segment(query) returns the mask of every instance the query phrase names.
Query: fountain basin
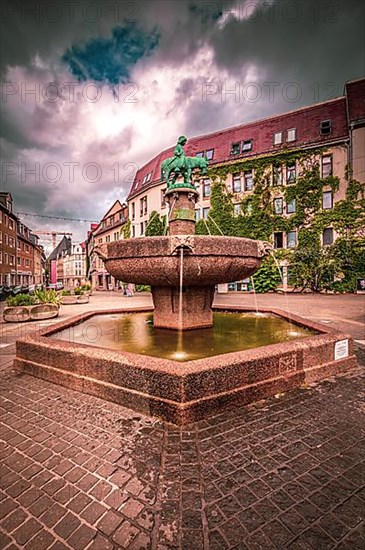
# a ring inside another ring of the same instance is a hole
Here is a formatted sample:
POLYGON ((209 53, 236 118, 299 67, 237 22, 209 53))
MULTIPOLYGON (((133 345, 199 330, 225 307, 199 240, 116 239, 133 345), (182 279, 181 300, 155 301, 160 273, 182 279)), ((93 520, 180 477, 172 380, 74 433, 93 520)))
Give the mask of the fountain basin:
MULTIPOLYGON (((141 355, 125 351, 121 352, 59 340, 56 335, 98 315, 118 315, 128 312, 149 312, 150 308, 136 308, 127 310, 89 312, 44 329, 17 341, 14 368, 20 372, 30 374, 58 384, 120 404, 147 415, 156 416, 179 425, 202 419, 231 407, 247 404, 300 386, 327 378, 356 366, 351 336, 329 327, 312 322, 276 309, 259 309, 262 313, 276 316, 315 333, 306 338, 273 344, 184 362, 163 358, 141 355)), ((237 307, 232 311, 249 312, 249 308, 237 307)), ((213 311, 227 311, 226 307, 215 307, 213 311)))
POLYGON ((213 236, 180 235, 172 237, 148 237, 116 241, 105 246, 104 253, 104 260, 106 268, 113 277, 124 282, 149 285, 159 287, 178 287, 180 271, 180 248, 184 247, 183 272, 183 285, 192 287, 213 286, 217 284, 239 280, 250 276, 258 269, 265 254, 265 246, 263 242, 249 239, 235 237, 213 236))

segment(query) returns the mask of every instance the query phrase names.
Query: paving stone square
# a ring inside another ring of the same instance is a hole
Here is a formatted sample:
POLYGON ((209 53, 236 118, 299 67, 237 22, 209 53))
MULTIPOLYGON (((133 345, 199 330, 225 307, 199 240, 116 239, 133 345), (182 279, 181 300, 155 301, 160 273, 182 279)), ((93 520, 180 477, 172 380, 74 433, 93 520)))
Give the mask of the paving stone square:
POLYGON ((344 375, 218 415, 180 428, 114 404, 25 375, 19 375, 6 366, 0 373, 0 460, 0 547, 6 549, 132 549, 230 550, 235 549, 361 549, 364 545, 363 519, 365 506, 364 387, 363 348, 357 344, 359 367, 344 375))

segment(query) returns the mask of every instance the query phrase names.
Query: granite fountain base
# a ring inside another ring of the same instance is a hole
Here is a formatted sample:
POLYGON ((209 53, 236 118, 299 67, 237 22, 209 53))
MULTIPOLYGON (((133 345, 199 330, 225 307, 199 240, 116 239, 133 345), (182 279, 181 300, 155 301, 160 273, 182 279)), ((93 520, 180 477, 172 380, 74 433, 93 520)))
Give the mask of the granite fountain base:
MULTIPOLYGON (((311 336, 303 339, 268 345, 253 349, 183 362, 116 351, 58 340, 56 334, 101 314, 151 311, 148 307, 100 312, 90 312, 46 328, 37 333, 17 340, 14 368, 21 373, 26 373, 72 389, 123 405, 136 411, 180 425, 199 420, 229 408, 248 404, 340 373, 356 366, 352 337, 347 334, 276 309, 259 309, 262 313, 275 315, 314 332, 311 336)), ((233 311, 249 312, 249 308, 237 307, 233 311)), ((226 307, 214 307, 215 311, 228 311, 226 307)))

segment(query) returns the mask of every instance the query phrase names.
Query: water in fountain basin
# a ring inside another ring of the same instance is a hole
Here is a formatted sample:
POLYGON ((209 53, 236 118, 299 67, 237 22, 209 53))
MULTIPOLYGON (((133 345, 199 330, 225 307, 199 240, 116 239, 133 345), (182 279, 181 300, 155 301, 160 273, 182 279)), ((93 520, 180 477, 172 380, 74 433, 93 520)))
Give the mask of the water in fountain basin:
POLYGON ((153 327, 153 313, 114 314, 96 315, 84 322, 49 336, 52 338, 119 351, 176 360, 181 362, 233 352, 245 350, 286 341, 308 337, 316 333, 307 329, 289 322, 282 317, 266 314, 259 318, 253 313, 242 313, 214 312, 213 317, 213 327, 186 331, 177 331, 153 327), (181 351, 182 355, 177 356, 177 350, 181 351))
POLYGON ((185 353, 183 347, 183 287, 183 270, 184 250, 181 246, 180 253, 180 264, 179 287, 179 321, 178 338, 177 349, 175 353, 173 358, 177 360, 185 360, 185 353))

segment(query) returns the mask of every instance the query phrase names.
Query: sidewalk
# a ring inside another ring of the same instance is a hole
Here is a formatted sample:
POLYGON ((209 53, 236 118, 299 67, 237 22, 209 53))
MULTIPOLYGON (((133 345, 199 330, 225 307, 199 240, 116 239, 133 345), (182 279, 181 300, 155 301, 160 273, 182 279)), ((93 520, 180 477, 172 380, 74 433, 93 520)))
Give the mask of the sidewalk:
MULTIPOLYGON (((346 375, 202 421, 181 429, 116 405, 27 376, 16 375, 4 363, 0 378, 1 409, 0 474, 0 548, 36 550, 91 549, 109 550, 113 548, 211 550, 329 549, 354 550, 363 547, 362 515, 365 508, 364 475, 364 375, 361 367, 346 375)), ((288 299, 289 309, 318 320, 318 315, 335 326, 345 324, 357 339, 361 364, 361 308, 353 297, 325 302, 327 310, 320 300, 338 297, 314 297, 288 299)), ((65 306, 60 314, 67 316, 86 310, 148 304, 148 295, 127 299, 117 295, 103 294, 93 296, 88 306, 65 306)), ((1 326, 2 334, 9 345, 7 365, 11 363, 11 347, 19 327, 1 326)), ((250 303, 251 296, 228 295, 216 298, 221 303, 250 303)), ((283 296, 258 296, 263 306, 266 300, 286 310, 283 296)))

